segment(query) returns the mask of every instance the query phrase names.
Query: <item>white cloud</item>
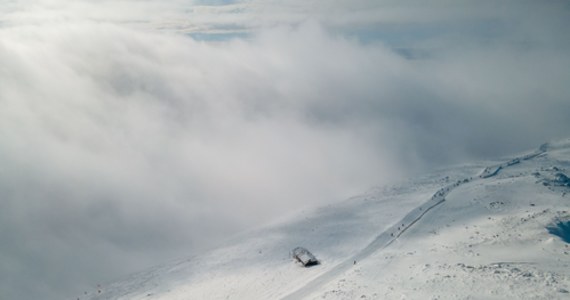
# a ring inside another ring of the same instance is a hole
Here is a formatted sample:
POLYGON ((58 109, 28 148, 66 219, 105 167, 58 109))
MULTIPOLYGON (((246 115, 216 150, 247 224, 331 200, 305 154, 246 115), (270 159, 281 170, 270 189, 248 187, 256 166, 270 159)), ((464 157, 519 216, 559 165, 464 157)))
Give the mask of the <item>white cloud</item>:
MULTIPOLYGON (((42 28, 22 26, 3 29, 0 59, 3 63, 0 122, 0 137, 5 169, 2 180, 4 190, 12 190, 3 197, 4 224, 18 229, 21 234, 9 236, 14 249, 26 248, 27 240, 41 241, 43 252, 30 254, 46 264, 43 269, 54 268, 60 262, 50 260, 74 250, 95 258, 92 265, 76 266, 88 269, 85 280, 105 279, 88 268, 99 270, 100 260, 146 265, 149 258, 168 256, 186 249, 201 249, 222 235, 264 221, 294 208, 348 196, 386 178, 383 170, 392 164, 379 157, 359 129, 320 126, 305 121, 305 105, 321 102, 320 94, 337 97, 325 90, 323 78, 334 75, 341 85, 350 85, 338 74, 323 74, 322 67, 336 73, 345 69, 353 73, 357 70, 349 63, 328 66, 333 60, 311 61, 315 51, 325 51, 324 46, 340 49, 331 55, 336 60, 348 60, 357 47, 342 41, 331 40, 314 28, 309 35, 285 30, 252 43, 237 42, 215 46, 194 42, 188 38, 142 33, 107 24, 75 24, 75 26, 53 25, 42 28), (285 38, 308 42, 312 36, 325 43, 309 51, 295 43, 288 47, 281 40, 285 38), (123 252, 141 251, 144 262, 136 255, 125 258, 123 252), (303 72, 300 66, 314 63, 315 70, 303 72)), ((16 251, 10 259, 21 263, 14 277, 24 281, 30 263, 16 251)), ((70 271, 48 284, 57 286, 76 276, 70 271)), ((72 257, 68 267, 77 265, 72 257)))

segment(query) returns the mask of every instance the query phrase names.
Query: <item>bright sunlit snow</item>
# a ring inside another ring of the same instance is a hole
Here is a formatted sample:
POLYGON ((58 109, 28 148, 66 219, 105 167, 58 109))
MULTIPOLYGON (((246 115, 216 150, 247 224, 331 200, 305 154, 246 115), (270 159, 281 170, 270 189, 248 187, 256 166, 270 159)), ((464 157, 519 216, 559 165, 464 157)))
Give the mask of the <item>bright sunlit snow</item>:
POLYGON ((570 250, 568 240, 568 223, 570 219, 570 189, 564 184, 545 184, 543 179, 570 173, 570 140, 544 145, 538 150, 499 162, 491 162, 454 167, 418 177, 389 188, 371 190, 369 193, 318 209, 299 213, 296 217, 241 235, 212 251, 137 274, 123 281, 100 286, 97 290, 90 290, 84 299, 365 299, 567 299, 570 288, 570 250), (290 257, 289 251, 297 245, 303 245, 319 259, 320 264, 306 268, 290 257), (480 172, 492 166, 502 166, 491 176, 480 172))

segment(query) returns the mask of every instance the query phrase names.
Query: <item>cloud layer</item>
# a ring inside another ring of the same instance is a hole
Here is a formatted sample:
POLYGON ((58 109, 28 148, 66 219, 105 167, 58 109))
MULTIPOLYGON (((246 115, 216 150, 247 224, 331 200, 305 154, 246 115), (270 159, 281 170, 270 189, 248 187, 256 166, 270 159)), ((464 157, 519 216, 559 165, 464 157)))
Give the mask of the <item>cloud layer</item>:
POLYGON ((344 2, 316 8, 292 1, 279 6, 276 2, 200 1, 92 2, 51 0, 25 3, 13 1, 3 5, 0 27, 0 235, 4 246, 0 251, 1 299, 60 299, 142 267, 206 249, 234 232, 261 224, 296 209, 342 199, 417 172, 465 160, 490 158, 522 150, 568 134, 570 127, 570 87, 565 83, 570 76, 569 42, 566 35, 568 7, 561 2, 500 7, 487 13, 490 3, 466 3, 474 12, 466 13, 458 6, 430 10, 373 1, 344 2), (229 33, 236 38, 215 42, 201 42, 178 32, 191 33, 189 27, 207 34, 229 33), (268 9, 275 18, 261 20, 254 17, 268 9), (235 35, 246 30, 247 38, 235 35))

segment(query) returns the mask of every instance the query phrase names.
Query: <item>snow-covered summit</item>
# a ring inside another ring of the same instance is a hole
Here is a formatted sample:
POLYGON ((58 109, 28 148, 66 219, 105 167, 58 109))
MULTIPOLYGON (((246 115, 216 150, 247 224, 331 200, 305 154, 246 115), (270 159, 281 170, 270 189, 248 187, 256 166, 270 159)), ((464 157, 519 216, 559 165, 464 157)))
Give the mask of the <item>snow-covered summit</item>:
POLYGON ((96 287, 78 299, 371 299, 570 299, 570 246, 568 242, 570 223, 570 188, 566 180, 570 174, 570 139, 543 145, 538 149, 503 161, 458 167, 416 178, 392 188, 374 189, 364 195, 298 215, 293 218, 265 228, 237 236, 218 249, 184 260, 156 267, 118 282, 96 287), (290 251, 297 246, 307 247, 319 260, 319 265, 305 269, 290 258, 290 251))

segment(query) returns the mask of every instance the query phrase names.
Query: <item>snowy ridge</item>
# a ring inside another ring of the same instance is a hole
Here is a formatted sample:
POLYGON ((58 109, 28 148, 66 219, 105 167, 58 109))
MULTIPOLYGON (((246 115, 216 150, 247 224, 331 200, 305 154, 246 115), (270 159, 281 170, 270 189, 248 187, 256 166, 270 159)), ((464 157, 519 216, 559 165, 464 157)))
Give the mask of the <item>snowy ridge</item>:
MULTIPOLYGON (((354 262, 360 261, 366 258, 375 252, 389 246, 392 243, 411 227, 415 224, 428 212, 432 209, 445 201, 445 197, 453 190, 463 184, 469 183, 474 178, 466 178, 438 190, 428 201, 411 211, 402 219, 387 230, 378 235, 369 245, 357 254, 338 265, 326 273, 313 280, 300 289, 285 297, 286 300, 300 299, 306 296, 309 292, 318 288, 324 283, 351 268, 354 262)), ((546 152, 546 144, 543 144, 537 151, 523 156, 514 158, 504 163, 485 168, 479 178, 484 179, 497 175, 502 169, 510 167, 523 161, 532 159, 546 152)))
POLYGON ((511 159, 504 163, 491 166, 484 168, 479 177, 482 178, 488 178, 497 175, 502 169, 519 163, 522 161, 529 160, 534 158, 547 152, 548 146, 547 142, 539 147, 539 149, 532 153, 511 159))
POLYGON ((79 299, 350 299, 360 298, 379 299, 546 299, 566 299, 570 290, 570 248, 565 239, 570 223, 570 201, 566 195, 570 188, 558 179, 570 170, 570 140, 542 145, 538 150, 486 167, 475 164, 426 176, 391 190, 375 190, 369 194, 303 214, 294 219, 241 236, 222 247, 191 259, 177 262, 135 275, 124 281, 102 286, 79 299), (289 250, 298 245, 306 247, 321 261, 320 265, 303 269, 289 258, 289 250))

